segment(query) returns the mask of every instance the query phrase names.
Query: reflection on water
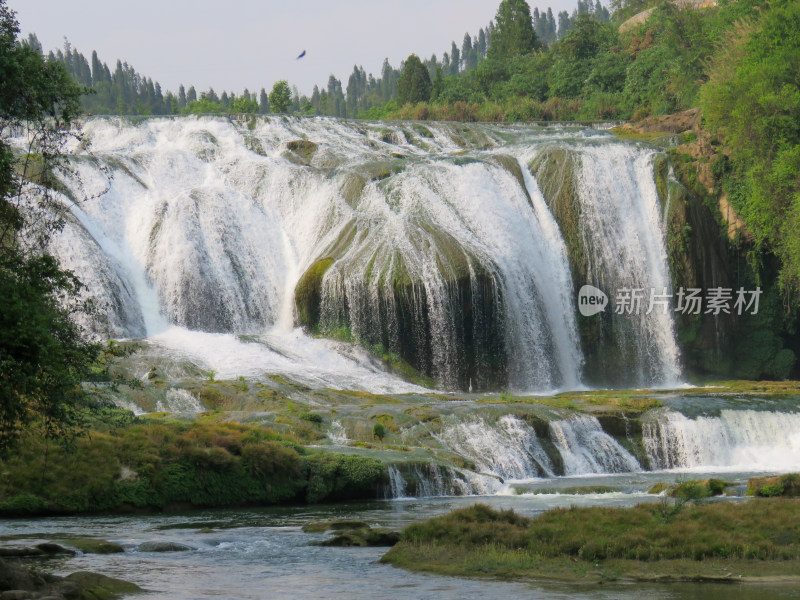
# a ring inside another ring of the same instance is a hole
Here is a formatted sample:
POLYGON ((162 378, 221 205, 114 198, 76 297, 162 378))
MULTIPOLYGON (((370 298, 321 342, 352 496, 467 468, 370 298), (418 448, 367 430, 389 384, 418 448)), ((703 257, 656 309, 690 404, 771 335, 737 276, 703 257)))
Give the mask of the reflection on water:
POLYGON ((414 574, 377 563, 385 548, 329 548, 310 546, 308 542, 324 539, 324 535, 303 533, 299 526, 314 519, 357 518, 379 526, 399 528, 411 522, 481 501, 499 508, 513 508, 522 514, 535 515, 550 507, 583 504, 630 506, 645 499, 638 493, 619 493, 584 497, 564 495, 475 497, 356 503, 308 507, 286 507, 265 509, 201 511, 179 515, 85 517, 7 521, 0 524, 0 535, 26 536, 14 541, 14 545, 77 535, 90 535, 118 542, 127 549, 124 554, 75 556, 46 563, 55 573, 64 574, 79 570, 91 570, 133 581, 152 593, 146 597, 155 600, 182 600, 214 598, 263 599, 293 599, 306 598, 347 599, 367 597, 390 600, 497 598, 632 600, 645 597, 655 600, 702 598, 706 600, 798 598, 798 591, 791 585, 680 584, 652 585, 633 584, 571 585, 552 583, 511 583, 414 574), (185 544, 194 549, 188 552, 158 553, 136 552, 136 546, 145 541, 167 541, 185 544))

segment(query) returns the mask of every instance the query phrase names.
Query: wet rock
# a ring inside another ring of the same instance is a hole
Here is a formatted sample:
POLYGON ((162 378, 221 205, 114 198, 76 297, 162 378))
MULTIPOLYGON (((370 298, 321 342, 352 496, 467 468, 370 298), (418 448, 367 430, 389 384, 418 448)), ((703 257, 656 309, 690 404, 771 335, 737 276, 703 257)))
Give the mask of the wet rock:
POLYGON ((121 595, 130 593, 141 592, 142 590, 139 586, 133 583, 99 574, 90 572, 81 571, 72 574, 64 578, 64 582, 76 586, 79 592, 78 598, 82 600, 102 600, 108 598, 113 598, 121 595))
POLYGON ((323 521, 316 521, 305 524, 302 528, 303 531, 309 533, 320 533, 328 531, 337 531, 359 529, 369 529, 368 524, 362 521, 352 520, 327 520, 323 521))
POLYGON ((41 551, 46 555, 50 556, 65 555, 75 555, 75 552, 64 547, 58 544, 51 542, 47 542, 43 543, 37 544, 35 548, 41 551))
POLYGON ((172 542, 145 542, 138 545, 136 549, 139 552, 180 552, 193 550, 192 548, 183 544, 172 542))
POLYGON ((330 539, 314 543, 314 545, 323 546, 346 547, 387 547, 394 546, 400 539, 400 532, 381 529, 374 529, 367 527, 366 528, 356 529, 337 535, 330 539))

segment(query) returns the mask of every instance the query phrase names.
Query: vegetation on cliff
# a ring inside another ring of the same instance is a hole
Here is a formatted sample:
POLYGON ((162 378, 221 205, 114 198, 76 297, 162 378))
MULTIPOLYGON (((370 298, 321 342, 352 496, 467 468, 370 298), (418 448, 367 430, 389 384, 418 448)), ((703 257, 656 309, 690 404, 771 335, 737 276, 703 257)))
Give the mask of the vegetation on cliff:
POLYGON ((171 506, 195 507, 261 505, 284 503, 307 503, 376 497, 385 476, 385 466, 375 458, 309 451, 291 436, 281 435, 267 428, 234 424, 133 418, 127 411, 118 411, 94 423, 90 435, 79 438, 69 448, 53 443, 32 432, 14 453, 1 462, 4 475, 0 484, 0 514, 13 516, 113 511, 156 510, 171 506))

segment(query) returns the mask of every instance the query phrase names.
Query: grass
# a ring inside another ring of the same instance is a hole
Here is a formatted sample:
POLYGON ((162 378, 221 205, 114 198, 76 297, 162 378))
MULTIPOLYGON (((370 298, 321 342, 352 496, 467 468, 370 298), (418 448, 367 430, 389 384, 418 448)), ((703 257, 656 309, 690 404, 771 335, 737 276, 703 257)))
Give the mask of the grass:
POLYGON ((684 580, 758 578, 774 576, 796 576, 800 569, 800 501, 792 499, 764 499, 740 504, 721 502, 711 504, 685 505, 677 512, 664 505, 645 504, 626 509, 599 507, 549 510, 534 520, 509 511, 497 511, 480 504, 412 525, 403 532, 400 542, 380 560, 407 569, 459 576, 486 576, 512 579, 537 578, 590 581, 614 579, 655 580, 684 580))
MULTIPOLYGON (((222 422, 186 422, 153 417, 134 421, 115 428, 91 430, 68 447, 45 442, 41 435, 30 431, 17 452, 0 462, 0 516, 88 513, 162 509, 171 505, 188 505, 201 507, 262 505, 373 498, 385 475, 385 466, 375 458, 314 452, 302 447, 294 437, 280 434, 269 428, 222 422)), ((305 422, 309 430, 316 426, 305 422)))

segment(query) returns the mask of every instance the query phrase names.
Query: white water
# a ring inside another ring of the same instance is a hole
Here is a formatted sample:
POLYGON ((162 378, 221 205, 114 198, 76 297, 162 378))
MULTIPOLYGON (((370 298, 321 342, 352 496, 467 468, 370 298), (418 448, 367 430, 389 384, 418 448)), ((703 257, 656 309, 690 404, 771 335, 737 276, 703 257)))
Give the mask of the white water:
POLYGON ((722 410, 719 416, 700 416, 693 419, 676 412, 668 412, 660 415, 656 420, 644 424, 644 443, 653 469, 694 468, 728 468, 786 472, 800 469, 800 414, 749 410, 722 410))
MULTIPOLYGON (((343 122, 329 119, 260 119, 253 128, 222 118, 147 119, 135 125, 120 119, 91 119, 85 126, 92 154, 76 147, 74 165, 81 179, 66 181, 76 198, 91 197, 72 209, 74 217, 51 250, 86 283, 105 316, 91 325, 100 337, 148 337, 162 348, 193 359, 222 378, 281 373, 312 385, 390 392, 412 391, 416 388, 385 372, 381 364, 348 345, 312 339, 294 328, 294 288, 301 275, 317 260, 333 254, 338 258, 323 280, 323 318, 346 318, 354 336, 370 346, 380 337, 389 351, 401 352, 401 329, 409 329, 405 343, 428 353, 419 363, 444 388, 489 385, 494 367, 486 366, 502 352, 508 387, 523 392, 579 387, 583 360, 577 336, 572 280, 561 235, 526 165, 535 144, 555 141, 581 156, 581 202, 593 225, 588 243, 598 256, 593 272, 600 280, 644 287, 668 281, 649 151, 617 143, 587 143, 581 133, 537 132, 533 129, 426 124, 433 137, 422 136, 411 126, 343 122), (410 284, 413 312, 401 327, 391 277, 400 272, 410 284), (302 138, 320 145, 308 167, 286 156, 286 143, 302 138), (523 182, 492 156, 501 153, 522 166, 523 182), (355 177, 362 177, 363 189, 355 195, 343 192, 355 177), (337 245, 337 238, 349 227, 356 231, 351 241, 337 245), (252 334, 260 343, 244 343, 233 334, 252 334), (491 336, 500 337, 499 350, 492 346, 491 336), (466 339, 477 345, 465 355, 466 339)), ((678 379, 677 354, 670 317, 641 317, 634 332, 630 362, 645 384, 662 384, 678 379)))
POLYGON ((653 152, 646 152, 628 145, 616 143, 588 146, 582 153, 578 187, 584 225, 582 232, 588 263, 587 282, 601 288, 609 297, 610 307, 605 310, 616 310, 617 294, 624 290, 640 290, 642 297, 640 306, 631 309, 624 326, 618 318, 615 337, 619 351, 640 358, 630 362, 631 385, 672 387, 680 383, 679 352, 676 340, 671 305, 665 308, 655 303, 650 312, 651 289, 655 295, 670 294, 671 286, 662 222, 661 208, 653 175, 653 152))
MULTIPOLYGON (((652 470, 676 470, 680 472, 713 473, 727 472, 742 473, 772 472, 785 473, 800 471, 800 413, 748 410, 722 410, 719 416, 699 416, 694 419, 668 409, 658 409, 644 417, 642 442, 652 470)), ((443 447, 474 464, 473 471, 450 471, 451 483, 443 474, 444 467, 433 465, 427 469, 417 467, 414 473, 419 482, 414 495, 507 494, 515 489, 514 485, 554 477, 554 467, 534 429, 516 415, 503 415, 495 421, 476 419, 447 423, 436 437, 443 447)), ((644 473, 644 467, 615 439, 604 431, 596 418, 588 415, 574 415, 569 418, 549 422, 548 438, 559 454, 564 477, 644 473)), ((403 489, 404 494, 411 492, 398 470, 402 486, 393 481, 391 489, 403 489)))
POLYGON ((642 470, 637 460, 612 437, 605 433, 597 419, 588 415, 576 415, 567 420, 553 421, 549 423, 550 434, 561 455, 566 475, 573 475, 593 473, 612 473, 631 472, 642 470))
POLYGON ((553 476, 553 465, 541 445, 534 430, 517 417, 512 415, 504 415, 493 424, 480 420, 457 423, 444 428, 438 438, 444 446, 462 456, 470 459, 475 463, 479 472, 489 473, 503 479, 525 479, 543 476, 553 476))
POLYGON ((197 413, 202 412, 206 409, 196 397, 186 390, 182 389, 173 388, 168 390, 164 401, 158 400, 156 406, 156 412, 185 413, 197 413))

